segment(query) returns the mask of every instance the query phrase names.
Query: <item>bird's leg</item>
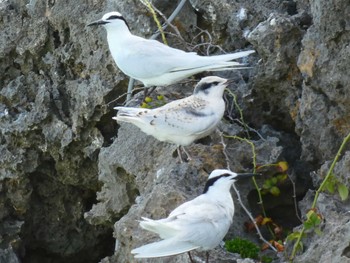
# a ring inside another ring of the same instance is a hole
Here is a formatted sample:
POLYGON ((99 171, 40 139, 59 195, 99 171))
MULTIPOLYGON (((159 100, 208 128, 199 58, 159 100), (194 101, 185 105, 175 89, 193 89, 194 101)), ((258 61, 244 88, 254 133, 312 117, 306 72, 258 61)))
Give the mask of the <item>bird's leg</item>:
POLYGON ((186 161, 188 161, 192 160, 191 156, 190 155, 186 150, 185 147, 180 145, 180 146, 177 147, 177 152, 180 159, 180 162, 183 163, 184 161, 182 157, 182 154, 181 149, 185 154, 187 156, 186 161))
POLYGON ((178 156, 180 160, 180 163, 183 163, 184 162, 182 158, 182 155, 180 147, 182 146, 178 146, 177 149, 178 156))
POLYGON ((209 252, 207 250, 206 255, 206 263, 209 263, 209 252))
POLYGON ((190 260, 191 263, 195 263, 195 261, 194 261, 190 252, 188 252, 188 253, 190 260))
POLYGON ((186 150, 184 146, 181 146, 183 151, 187 156, 187 159, 188 161, 192 160, 191 156, 190 155, 186 150))

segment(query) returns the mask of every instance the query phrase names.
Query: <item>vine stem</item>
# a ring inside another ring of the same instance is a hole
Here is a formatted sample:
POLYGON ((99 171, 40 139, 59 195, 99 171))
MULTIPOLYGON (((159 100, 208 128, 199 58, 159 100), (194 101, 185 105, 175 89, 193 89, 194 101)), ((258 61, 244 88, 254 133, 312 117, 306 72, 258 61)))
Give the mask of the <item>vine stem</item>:
MULTIPOLYGON (((246 142, 247 143, 251 146, 253 155, 252 160, 253 158, 253 173, 256 173, 256 156, 255 145, 249 140, 245 138, 242 138, 238 136, 232 135, 223 135, 223 137, 228 138, 235 139, 246 142)), ((262 206, 262 212, 265 218, 266 217, 267 217, 263 204, 263 201, 260 189, 254 177, 252 178, 253 182, 253 183, 258 193, 259 201, 259 203, 258 204, 262 206)))
POLYGON ((157 17, 157 15, 155 9, 151 3, 147 0, 141 0, 141 4, 142 2, 150 11, 152 13, 153 19, 157 25, 159 31, 161 35, 163 43, 166 45, 168 45, 164 32, 163 28, 157 17))
MULTIPOLYGON (((240 194, 238 190, 235 185, 234 183, 233 186, 233 187, 236 193, 238 202, 246 213, 254 225, 255 228, 260 239, 261 240, 270 247, 273 251, 277 252, 277 249, 271 245, 271 243, 266 240, 261 233, 259 228, 255 220, 249 210, 246 208, 241 199, 240 194)), ((224 136, 222 132, 221 132, 217 129, 216 131, 219 133, 221 141, 221 143, 223 147, 223 151, 222 151, 225 157, 226 162, 228 171, 229 170, 231 170, 230 167, 229 162, 229 158, 226 151, 226 144, 224 140, 224 136)), ((254 172, 255 174, 256 161, 255 150, 254 153, 253 158, 254 168, 254 172)), ((253 176, 253 180, 256 184, 256 182, 253 176)))
MULTIPOLYGON (((227 88, 225 89, 233 98, 234 103, 238 111, 240 116, 241 122, 245 129, 248 136, 249 136, 249 128, 247 124, 245 123, 243 115, 243 111, 239 105, 238 103, 236 94, 235 94, 229 89, 227 88)), ((254 164, 254 168, 255 170, 255 166, 254 164)))
MULTIPOLYGON (((328 171, 326 176, 320 186, 316 191, 316 193, 312 204, 311 209, 315 209, 318 199, 320 193, 324 187, 328 179, 329 179, 340 156, 345 147, 345 145, 349 142, 350 138, 350 132, 344 139, 333 161, 329 170, 328 171)), ((300 243, 301 239, 304 234, 305 230, 305 226, 303 224, 303 227, 293 247, 292 253, 290 257, 291 262, 293 260, 295 256, 300 243)))
POLYGON ((320 193, 324 187, 327 181, 331 175, 338 160, 343 150, 350 139, 350 132, 344 139, 335 157, 327 174, 319 188, 317 189, 313 203, 311 209, 312 207, 312 209, 316 207, 317 200, 320 193))

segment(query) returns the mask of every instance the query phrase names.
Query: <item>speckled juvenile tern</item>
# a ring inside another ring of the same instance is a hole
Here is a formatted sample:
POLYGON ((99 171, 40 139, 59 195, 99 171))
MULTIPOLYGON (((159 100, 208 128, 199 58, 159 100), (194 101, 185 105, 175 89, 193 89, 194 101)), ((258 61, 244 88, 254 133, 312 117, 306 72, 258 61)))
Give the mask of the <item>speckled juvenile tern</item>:
POLYGON ((143 132, 154 137, 159 140, 175 144, 179 146, 187 146, 196 140, 204 137, 210 134, 216 127, 224 115, 225 107, 225 103, 223 99, 223 93, 225 88, 231 82, 226 79, 215 76, 203 77, 195 87, 193 95, 182 99, 176 100, 158 108, 152 109, 125 107, 114 107, 118 111, 117 116, 112 118, 120 122, 127 122, 135 125, 140 128, 143 132))

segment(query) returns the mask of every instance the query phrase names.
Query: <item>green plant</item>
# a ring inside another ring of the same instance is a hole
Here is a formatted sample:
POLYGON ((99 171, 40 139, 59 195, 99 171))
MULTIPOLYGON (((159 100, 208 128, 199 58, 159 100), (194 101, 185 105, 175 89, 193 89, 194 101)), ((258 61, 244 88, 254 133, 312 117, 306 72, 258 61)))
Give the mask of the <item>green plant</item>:
POLYGON ((332 172, 331 174, 329 177, 329 178, 324 185, 324 189, 328 191, 330 194, 334 194, 335 192, 336 189, 341 199, 344 201, 348 198, 349 194, 349 191, 345 184, 341 183, 334 175, 332 172))
POLYGON ((227 251, 240 254, 242 258, 251 258, 255 259, 258 258, 259 248, 258 246, 251 242, 251 241, 239 238, 234 238, 234 239, 226 241, 225 243, 225 247, 227 251))
POLYGON ((162 106, 166 104, 166 102, 163 95, 158 95, 156 98, 156 100, 154 100, 150 97, 147 96, 141 104, 140 107, 142 108, 146 108, 151 109, 156 108, 162 106))
MULTIPOLYGON (((288 241, 295 241, 292 252, 291 251, 290 260, 292 261, 296 255, 297 251, 303 250, 303 245, 301 240, 305 235, 306 230, 314 229, 316 234, 322 234, 318 226, 322 223, 322 218, 317 212, 316 207, 319 195, 325 189, 332 191, 337 183, 333 183, 338 181, 334 179, 333 171, 335 166, 346 145, 350 140, 350 132, 344 139, 324 179, 319 187, 316 192, 311 208, 306 215, 306 219, 303 223, 303 226, 301 230, 290 234, 287 238, 288 241)), ((342 184, 338 184, 338 190, 339 196, 344 200, 348 198, 348 190, 345 185, 342 184), (339 185, 341 186, 339 191, 339 185)))
POLYGON ((273 260, 274 259, 268 256, 264 255, 261 257, 261 262, 266 263, 271 263, 273 260))
POLYGON ((280 190, 278 186, 280 184, 284 182, 288 177, 286 173, 288 169, 288 163, 284 161, 279 161, 281 162, 271 164, 267 164, 261 165, 256 168, 257 172, 261 172, 265 174, 265 169, 267 174, 268 173, 273 173, 273 175, 268 178, 264 180, 261 191, 263 195, 269 193, 275 196, 279 196, 280 194, 280 190))

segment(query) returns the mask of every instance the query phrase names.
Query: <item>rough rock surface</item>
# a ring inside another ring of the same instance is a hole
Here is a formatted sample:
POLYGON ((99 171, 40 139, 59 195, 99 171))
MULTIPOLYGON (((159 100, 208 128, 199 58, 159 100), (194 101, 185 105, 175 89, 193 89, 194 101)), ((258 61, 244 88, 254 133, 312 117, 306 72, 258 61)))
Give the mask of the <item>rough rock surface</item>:
MULTIPOLYGON (((220 136, 217 132, 187 148, 194 160, 179 164, 175 146, 159 142, 130 125, 118 125, 110 118, 114 115, 113 106, 123 103, 128 78, 116 68, 108 50, 105 31, 101 28, 87 28, 86 24, 99 18, 108 11, 117 10, 125 16, 134 34, 149 38, 157 29, 150 12, 138 1, 105 0, 43 1, 2 0, 0 6, 0 262, 12 263, 23 262, 134 262, 129 250, 158 238, 141 229, 137 221, 142 216, 157 218, 165 217, 178 205, 199 195, 202 191, 208 174, 215 168, 225 168, 228 163, 233 171, 253 171, 253 152, 250 144, 233 136, 248 138, 254 143, 257 165, 288 161, 289 173, 295 184, 295 190, 289 180, 279 185, 281 192, 279 198, 267 193, 263 198, 267 215, 288 231, 300 225, 294 206, 294 194, 297 202, 306 195, 299 208, 301 216, 311 207, 314 192, 326 174, 342 140, 350 131, 349 49, 350 31, 350 6, 347 0, 330 1, 324 0, 250 0, 244 1, 222 0, 213 1, 201 0, 189 0, 174 22, 186 42, 169 34, 168 39, 171 46, 206 54, 229 52, 239 49, 255 49, 257 53, 244 60, 252 66, 250 70, 219 72, 214 74, 236 80, 230 89, 236 96, 236 104, 231 95, 226 94, 227 112, 219 127, 229 138, 224 138, 228 159, 226 163, 220 136)), ((317 207, 324 219, 321 237, 310 232, 303 241, 305 251, 297 255, 295 262, 350 262, 349 235, 349 201, 343 202, 335 195, 321 193, 317 207)), ((226 238, 238 236, 261 244, 256 235, 245 231, 244 224, 250 219, 236 201, 236 211, 233 224, 226 238)), ((251 181, 237 183, 243 201, 254 217, 261 214, 257 191, 251 181)), ((193 91, 193 82, 157 89, 153 95, 162 94, 167 101, 188 96, 193 91)), ((339 181, 350 187, 349 145, 333 171, 339 181)), ((219 247, 211 253, 211 262, 252 262, 219 247)), ((176 1, 153 0, 153 4, 168 17, 177 5, 176 1)), ((187 254, 163 259, 145 260, 141 262, 188 262, 187 254)), ((269 254, 277 262, 287 261, 288 248, 284 255, 269 254)), ((205 258, 204 252, 194 252, 194 259, 199 262, 205 258)), ((139 105, 143 94, 137 94, 130 105, 139 105)), ((267 177, 257 178, 258 186, 262 186, 267 177)), ((271 170, 265 170, 263 176, 270 176, 271 170)), ((195 80, 213 73, 202 73, 195 80)), ((270 234, 262 228, 264 235, 270 234)))

